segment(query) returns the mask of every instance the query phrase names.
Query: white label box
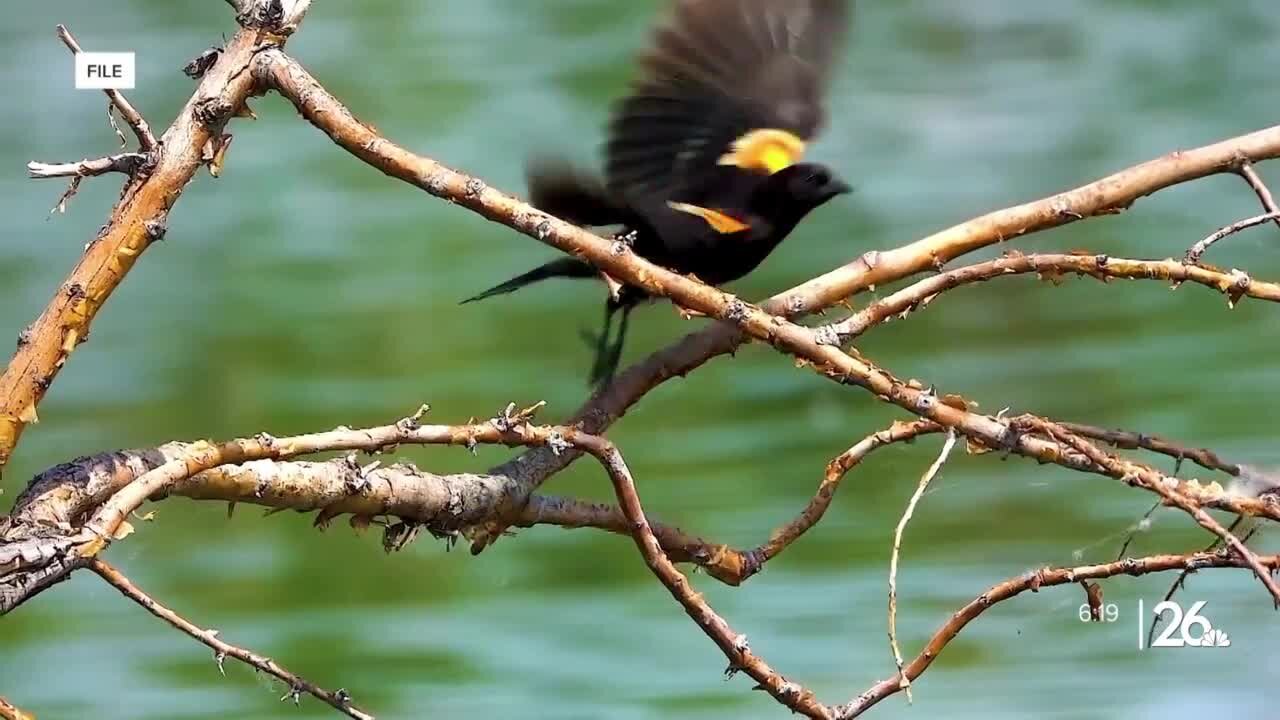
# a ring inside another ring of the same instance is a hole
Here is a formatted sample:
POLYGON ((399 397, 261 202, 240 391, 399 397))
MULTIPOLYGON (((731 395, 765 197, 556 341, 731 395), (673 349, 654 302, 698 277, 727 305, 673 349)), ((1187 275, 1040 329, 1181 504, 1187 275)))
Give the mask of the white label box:
POLYGON ((75 88, 80 89, 131 89, 135 88, 136 68, 135 52, 82 52, 75 55, 75 88))

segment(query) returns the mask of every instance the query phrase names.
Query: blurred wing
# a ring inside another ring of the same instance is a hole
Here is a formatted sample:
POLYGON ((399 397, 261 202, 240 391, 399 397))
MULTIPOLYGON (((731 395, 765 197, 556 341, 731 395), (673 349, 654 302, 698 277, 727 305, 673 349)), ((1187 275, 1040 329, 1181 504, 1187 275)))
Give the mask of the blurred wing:
POLYGON ((723 174, 724 166, 738 166, 754 173, 769 174, 796 161, 824 122, 823 98, 833 62, 842 44, 852 0, 675 0, 672 16, 656 32, 652 48, 639 58, 640 74, 631 94, 615 110, 606 151, 606 179, 609 190, 623 197, 671 197, 694 192, 723 174))

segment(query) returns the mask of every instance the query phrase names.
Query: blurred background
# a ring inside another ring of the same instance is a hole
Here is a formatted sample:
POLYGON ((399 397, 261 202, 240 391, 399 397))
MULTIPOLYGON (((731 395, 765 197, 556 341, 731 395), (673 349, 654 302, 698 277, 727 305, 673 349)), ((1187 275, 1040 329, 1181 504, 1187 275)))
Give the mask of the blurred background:
MULTIPOLYGON (((590 353, 577 334, 599 322, 600 286, 549 282, 510 298, 459 308, 456 301, 554 255, 547 247, 385 177, 337 149, 276 96, 255 100, 258 122, 239 121, 222 179, 200 174, 173 210, 167 240, 146 253, 53 387, 3 479, 5 507, 32 473, 78 455, 115 448, 388 422, 429 401, 439 423, 486 416, 509 402, 549 402, 544 419, 563 418, 583 401, 590 353)), ((590 531, 528 530, 477 557, 426 540, 388 557, 375 534, 357 537, 342 523, 321 535, 304 516, 170 500, 110 557, 143 587, 192 619, 329 687, 343 686, 381 717, 690 718, 782 717, 785 713, 742 677, 722 681, 723 658, 654 580, 628 540, 590 531)), ((1052 2, 861 2, 826 135, 811 152, 855 183, 858 192, 822 208, 756 273, 731 288, 747 298, 764 297, 872 250, 897 246, 986 211, 1039 197, 1175 149, 1192 147, 1275 124, 1280 21, 1270 0, 1067 0, 1052 2)), ((1058 288, 1023 276, 959 290, 911 318, 868 334, 858 348, 893 371, 1000 408, 1163 434, 1252 464, 1280 465, 1271 406, 1280 312, 1249 299, 1230 312, 1223 297, 1204 288, 1072 280, 1058 288)), ((524 156, 553 150, 593 165, 610 99, 622 91, 660 3, 656 0, 377 0, 355 4, 318 1, 289 50, 360 117, 407 147, 521 193, 524 156)), ((1081 624, 1079 587, 1051 589, 998 606, 964 631, 915 687, 915 707, 895 696, 870 717, 1194 718, 1225 707, 1237 718, 1269 718, 1264 692, 1280 670, 1276 616, 1263 589, 1244 571, 1194 575, 1181 600, 1208 600, 1204 613, 1234 639, 1230 649, 1137 651, 1137 600, 1158 601, 1172 576, 1105 582, 1118 623, 1081 624)), ((223 2, 65 0, 14 5, 0 31, 0 303, 0 337, 13 338, 42 308, 105 218, 121 184, 117 178, 88 179, 65 215, 47 216, 65 183, 25 179, 27 160, 68 161, 117 151, 101 92, 72 89, 72 61, 52 30, 66 22, 86 49, 138 52, 136 104, 160 131, 192 92, 182 64, 235 29, 223 2)), ((725 542, 754 546, 809 498, 829 457, 901 415, 754 345, 654 391, 610 433, 628 456, 651 514, 725 542)), ((160 623, 86 573, 0 620, 0 692, 44 718, 320 718, 332 711, 307 697, 298 710, 278 703, 282 688, 231 662, 223 679, 207 650, 160 623)), ((698 587, 771 663, 831 701, 844 701, 891 672, 884 596, 892 529, 939 438, 880 452, 852 474, 824 522, 740 590, 702 579, 698 587)), ((949 614, 993 583, 1043 565, 1111 560, 1152 497, 1107 480, 990 456, 953 458, 922 503, 904 541, 899 626, 904 652, 912 656, 949 614)), ((1125 213, 1016 241, 1020 251, 1078 249, 1142 257, 1174 257, 1215 228, 1259 211, 1242 180, 1225 175, 1166 191, 1125 213)), ((1229 239, 1207 261, 1280 278, 1280 236, 1269 225, 1229 239)), ((657 304, 634 318, 628 361, 703 326, 657 304)), ((1161 510, 1131 552, 1189 551, 1208 542, 1184 515, 1161 510)), ((437 472, 490 467, 511 453, 482 447, 478 459, 451 449, 404 450, 403 456, 437 472)), ((590 461, 550 481, 548 491, 608 498, 608 482, 590 461)), ((1259 167, 1280 188, 1280 164, 1259 167)))

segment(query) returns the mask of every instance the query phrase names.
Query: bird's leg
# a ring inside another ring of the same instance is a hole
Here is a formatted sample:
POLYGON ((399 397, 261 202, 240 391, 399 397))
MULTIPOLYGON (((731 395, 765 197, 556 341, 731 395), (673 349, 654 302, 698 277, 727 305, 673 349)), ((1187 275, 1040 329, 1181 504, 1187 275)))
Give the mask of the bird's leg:
POLYGON ((617 334, 616 339, 610 352, 609 361, 607 365, 604 380, 606 381, 612 378, 619 366, 625 339, 628 328, 630 314, 634 306, 628 305, 622 308, 622 317, 617 334))
POLYGON ((609 340, 611 333, 614 315, 619 306, 611 300, 606 303, 604 321, 601 331, 595 339, 595 354, 593 363, 590 373, 590 381, 592 385, 598 384, 608 361, 608 357, 611 353, 609 340))
POLYGON ((616 302, 620 300, 623 284, 606 273, 601 272, 600 275, 607 287, 609 294, 609 299, 616 302))
MULTIPOLYGON (((613 239, 615 243, 614 254, 618 254, 633 247, 639 234, 634 230, 625 230, 614 235, 613 239)), ((621 300, 623 283, 604 272, 599 272, 600 276, 607 286, 610 300, 617 302, 621 300)))

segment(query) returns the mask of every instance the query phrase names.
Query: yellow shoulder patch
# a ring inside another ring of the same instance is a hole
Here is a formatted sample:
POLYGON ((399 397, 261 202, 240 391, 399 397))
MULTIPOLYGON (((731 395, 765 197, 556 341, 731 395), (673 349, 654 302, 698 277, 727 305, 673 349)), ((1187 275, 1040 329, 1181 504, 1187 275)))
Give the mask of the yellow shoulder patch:
POLYGON ((668 202, 670 208, 703 218, 713 229, 722 234, 730 234, 749 229, 749 225, 737 219, 718 211, 694 205, 684 203, 668 202))
POLYGON ((733 165, 745 169, 772 174, 795 163, 805 152, 805 142, 793 133, 778 129, 758 129, 750 132, 734 141, 729 152, 723 155, 718 162, 722 165, 733 165))

